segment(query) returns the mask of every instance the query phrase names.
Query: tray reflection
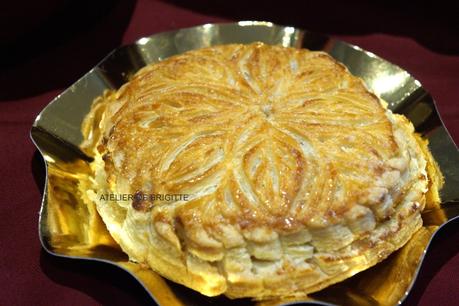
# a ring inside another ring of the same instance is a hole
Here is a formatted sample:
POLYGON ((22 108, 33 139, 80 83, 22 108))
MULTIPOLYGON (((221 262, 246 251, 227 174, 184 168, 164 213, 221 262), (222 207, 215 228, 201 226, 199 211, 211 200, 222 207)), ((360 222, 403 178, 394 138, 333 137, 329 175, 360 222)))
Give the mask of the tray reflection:
MULTIPOLYGON (((445 185, 442 191, 442 199, 446 202, 440 206, 431 206, 423 215, 424 225, 404 247, 379 264, 344 281, 313 294, 307 300, 277 300, 258 302, 259 305, 280 305, 309 303, 351 305, 394 305, 403 300, 413 284, 426 250, 436 230, 443 224, 459 215, 458 204, 450 203, 459 200, 459 192, 456 187, 459 183, 459 155, 456 147, 441 122, 432 98, 422 87, 420 83, 399 67, 357 47, 319 35, 288 27, 277 26, 267 22, 241 22, 233 24, 207 25, 160 34, 138 40, 135 44, 119 48, 106 57, 103 61, 50 103, 38 116, 32 128, 31 137, 45 159, 47 168, 47 184, 45 188, 40 216, 40 239, 45 250, 54 255, 73 258, 96 260, 113 263, 134 275, 159 305, 229 305, 235 302, 223 297, 211 298, 205 297, 189 289, 166 280, 141 265, 130 262, 108 233, 92 202, 81 191, 89 186, 88 178, 90 158, 78 149, 82 138, 80 130, 81 122, 94 98, 102 94, 105 90, 119 88, 132 74, 145 65, 188 50, 223 43, 249 43, 254 41, 326 51, 349 68, 352 73, 364 79, 369 87, 389 103, 389 107, 396 112, 405 114, 414 124, 417 131, 429 140, 432 153, 438 162, 445 175, 445 185)), ((238 305, 255 305, 251 300, 237 300, 238 305)))

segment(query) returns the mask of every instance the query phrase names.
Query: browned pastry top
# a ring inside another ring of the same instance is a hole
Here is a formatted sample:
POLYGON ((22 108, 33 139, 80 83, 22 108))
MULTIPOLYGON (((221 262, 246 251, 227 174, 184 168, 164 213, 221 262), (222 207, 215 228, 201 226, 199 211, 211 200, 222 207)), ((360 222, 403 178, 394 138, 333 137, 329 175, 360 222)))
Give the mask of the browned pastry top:
POLYGON ((108 152, 115 151, 122 156, 110 172, 129 181, 131 192, 189 194, 193 200, 186 203, 157 203, 166 209, 170 205, 177 206, 182 222, 198 223, 208 226, 222 222, 237 223, 243 228, 265 225, 276 230, 290 231, 305 226, 325 226, 339 222, 344 214, 353 206, 367 201, 369 188, 393 167, 386 162, 398 154, 398 147, 393 138, 392 127, 378 98, 368 92, 360 80, 354 77, 340 64, 324 53, 255 44, 247 46, 231 45, 201 50, 175 57, 142 70, 120 93, 118 99, 125 102, 114 119, 114 127, 108 140, 108 152))

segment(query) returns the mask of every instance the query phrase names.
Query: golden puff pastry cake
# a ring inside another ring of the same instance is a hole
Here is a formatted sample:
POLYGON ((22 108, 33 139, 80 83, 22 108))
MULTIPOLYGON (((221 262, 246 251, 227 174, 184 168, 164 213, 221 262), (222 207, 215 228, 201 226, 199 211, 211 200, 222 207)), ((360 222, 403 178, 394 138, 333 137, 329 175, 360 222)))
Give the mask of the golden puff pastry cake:
POLYGON ((224 294, 231 298, 251 297, 257 299, 303 296, 345 279, 374 265, 405 244, 422 225, 421 212, 425 206, 427 197, 438 200, 441 175, 423 140, 415 134, 412 124, 402 115, 393 114, 382 101, 367 89, 362 80, 350 74, 346 68, 325 53, 256 43, 248 45, 231 44, 190 51, 144 67, 116 92, 109 92, 96 100, 83 125, 84 147, 94 155, 92 189, 86 192, 96 203, 98 211, 112 236, 133 261, 144 264, 165 277, 209 296, 224 294), (136 195, 129 198, 105 199, 106 194, 136 195), (182 195, 167 198, 163 195, 182 195))

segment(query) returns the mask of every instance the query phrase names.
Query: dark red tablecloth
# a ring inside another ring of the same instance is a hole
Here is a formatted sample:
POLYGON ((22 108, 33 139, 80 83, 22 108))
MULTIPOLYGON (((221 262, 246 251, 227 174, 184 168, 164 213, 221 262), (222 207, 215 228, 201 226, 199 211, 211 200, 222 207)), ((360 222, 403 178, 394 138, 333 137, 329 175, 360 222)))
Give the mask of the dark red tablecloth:
MULTIPOLYGON (((139 305, 151 302, 137 283, 127 274, 108 265, 88 263, 55 258, 46 254, 42 249, 38 240, 37 225, 44 171, 42 162, 29 138, 29 130, 36 115, 53 98, 95 64, 114 47, 154 33, 205 23, 246 19, 262 19, 327 33, 367 49, 399 65, 412 73, 431 93, 437 102, 441 114, 455 141, 459 142, 459 61, 458 34, 453 13, 457 8, 442 5, 416 9, 380 3, 375 4, 346 2, 333 4, 329 2, 298 5, 288 1, 279 1, 275 4, 265 3, 259 6, 250 1, 239 1, 216 3, 209 1, 188 2, 183 1, 167 2, 141 0, 134 1, 75 1, 65 5, 57 1, 40 2, 43 6, 27 7, 21 2, 10 5, 9 15, 2 16, 0 51, 0 171, 1 175, 0 186, 0 305, 139 305)), ((459 304, 459 221, 447 226, 434 241, 413 292, 405 304, 438 305, 459 304)))

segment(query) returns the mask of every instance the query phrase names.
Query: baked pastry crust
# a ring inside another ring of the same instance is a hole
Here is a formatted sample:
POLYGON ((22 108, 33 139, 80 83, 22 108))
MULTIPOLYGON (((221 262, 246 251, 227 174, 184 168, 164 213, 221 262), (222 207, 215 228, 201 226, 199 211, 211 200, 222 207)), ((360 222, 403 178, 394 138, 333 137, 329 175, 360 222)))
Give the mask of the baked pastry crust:
POLYGON ((442 177, 424 142, 416 136, 412 125, 405 117, 391 113, 381 100, 369 91, 360 79, 351 75, 345 67, 325 53, 256 43, 248 45, 223 45, 188 52, 145 67, 116 92, 110 92, 96 100, 83 125, 86 140, 83 146, 93 155, 93 189, 87 191, 111 234, 133 261, 145 264, 166 277, 209 296, 224 294, 232 298, 251 297, 259 299, 282 296, 301 296, 342 280, 377 263, 405 244, 422 223, 420 213, 426 204, 426 194, 437 200, 442 177), (143 200, 109 201, 100 199, 106 194, 188 194, 188 201, 143 200))

